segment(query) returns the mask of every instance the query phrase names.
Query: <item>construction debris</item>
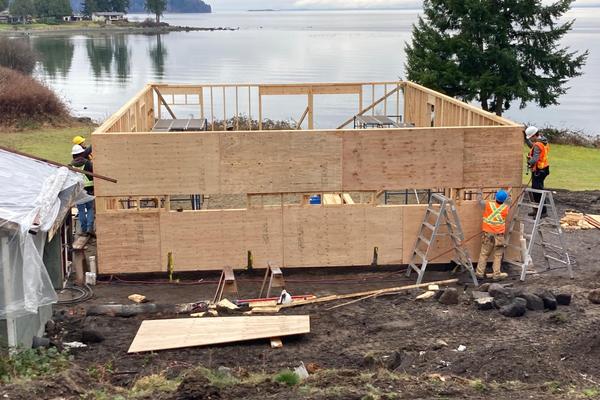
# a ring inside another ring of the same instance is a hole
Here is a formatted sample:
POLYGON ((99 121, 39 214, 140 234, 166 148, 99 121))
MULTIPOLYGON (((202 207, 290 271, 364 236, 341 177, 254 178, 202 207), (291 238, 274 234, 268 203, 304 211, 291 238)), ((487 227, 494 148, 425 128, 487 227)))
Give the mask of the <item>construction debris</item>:
POLYGON ((567 210, 564 217, 560 220, 561 227, 566 230, 570 231, 574 230, 587 229, 591 229, 600 228, 600 215, 588 215, 570 210, 567 210))
POLYGON ((147 302, 146 296, 138 294, 133 294, 129 296, 128 295, 128 299, 136 303, 142 303, 147 302))
POLYGON ((419 295, 414 299, 416 300, 425 300, 434 297, 436 293, 435 291, 427 291, 419 295))

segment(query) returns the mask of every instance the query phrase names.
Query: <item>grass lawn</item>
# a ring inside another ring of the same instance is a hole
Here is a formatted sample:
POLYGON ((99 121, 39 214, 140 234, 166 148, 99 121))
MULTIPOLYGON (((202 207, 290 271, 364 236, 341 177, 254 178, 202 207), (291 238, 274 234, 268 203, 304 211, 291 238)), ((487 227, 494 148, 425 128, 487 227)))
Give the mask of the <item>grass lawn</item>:
MULTIPOLYGON (((550 174, 545 181, 545 187, 555 189, 582 190, 596 190, 600 189, 600 149, 587 148, 569 145, 550 144, 549 163, 550 161, 550 174)), ((528 183, 532 175, 524 175, 524 183, 528 183)), ((529 149, 525 145, 524 150, 524 158, 527 154, 529 149)))
POLYGON ((46 31, 53 30, 76 29, 83 29, 91 27, 97 28, 102 26, 104 26, 96 22, 90 21, 78 21, 74 22, 51 24, 39 23, 23 24, 0 24, 0 31, 8 31, 31 30, 41 30, 46 31))
MULTIPOLYGON (((550 156, 551 174, 546 180, 546 186, 553 189, 588 190, 600 189, 600 149, 596 149, 567 145, 551 144, 550 156)), ((59 162, 68 163, 71 157, 72 138, 77 135, 82 135, 89 138, 95 127, 91 125, 79 124, 73 127, 57 128, 45 128, 20 132, 0 133, 0 145, 12 148, 41 157, 59 162)), ((524 173, 524 183, 528 182, 531 176, 524 173)), ((528 149, 524 146, 524 161, 528 149)))
POLYGON ((82 135, 90 140, 90 133, 96 128, 91 125, 80 124, 72 127, 58 128, 44 128, 19 132, 12 132, 8 133, 0 131, 0 145, 3 146, 16 149, 39 157, 63 163, 68 163, 71 159, 72 138, 78 135, 82 135))

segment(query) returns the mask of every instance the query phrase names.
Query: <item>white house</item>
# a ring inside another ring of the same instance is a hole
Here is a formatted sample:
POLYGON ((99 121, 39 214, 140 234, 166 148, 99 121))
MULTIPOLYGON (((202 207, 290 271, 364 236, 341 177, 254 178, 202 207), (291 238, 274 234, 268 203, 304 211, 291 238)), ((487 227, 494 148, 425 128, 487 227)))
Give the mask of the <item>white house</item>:
POLYGON ((96 12, 92 14, 92 21, 97 22, 103 22, 109 24, 113 22, 120 21, 127 21, 125 13, 119 12, 96 12))

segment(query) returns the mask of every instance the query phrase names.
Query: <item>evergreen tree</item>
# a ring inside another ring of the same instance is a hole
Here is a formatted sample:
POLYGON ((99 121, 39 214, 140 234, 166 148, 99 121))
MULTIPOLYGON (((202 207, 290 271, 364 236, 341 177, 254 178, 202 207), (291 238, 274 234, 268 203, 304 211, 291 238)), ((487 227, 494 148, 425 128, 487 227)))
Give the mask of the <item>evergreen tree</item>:
POLYGON ((160 23, 160 18, 166 9, 167 5, 167 0, 145 0, 145 10, 156 15, 156 23, 160 23))
POLYGON ((3 11, 7 9, 8 7, 8 0, 0 0, 0 11, 3 11))
POLYGON ((129 0, 84 0, 83 4, 83 14, 89 16, 95 12, 127 12, 129 5, 129 0))
POLYGON ((70 15, 72 14, 72 9, 69 0, 34 0, 35 11, 37 16, 44 17, 50 17, 59 18, 63 16, 70 15))
POLYGON ((13 16, 23 17, 23 23, 26 23, 26 16, 33 16, 35 13, 35 9, 34 5, 33 0, 14 0, 10 5, 9 11, 13 16))
POLYGON ((413 28, 412 43, 405 46, 407 57, 406 67, 408 79, 453 96, 457 96, 469 101, 477 99, 484 110, 488 110, 500 115, 509 108, 512 101, 519 100, 521 109, 528 102, 534 101, 542 107, 558 104, 558 97, 567 91, 566 80, 580 75, 589 52, 578 53, 560 45, 560 41, 571 29, 574 21, 559 23, 559 18, 570 9, 573 0, 558 0, 546 6, 541 0, 472 0, 468 1, 424 0, 424 20, 421 16, 413 28))

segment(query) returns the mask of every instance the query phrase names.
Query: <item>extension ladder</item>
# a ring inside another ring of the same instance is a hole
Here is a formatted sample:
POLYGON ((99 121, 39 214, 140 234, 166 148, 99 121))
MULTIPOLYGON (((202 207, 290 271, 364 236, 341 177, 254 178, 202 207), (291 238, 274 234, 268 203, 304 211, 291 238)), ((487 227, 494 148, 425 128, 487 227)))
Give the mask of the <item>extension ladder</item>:
POLYGON ((532 252, 535 246, 539 246, 542 250, 547 270, 551 269, 551 260, 566 266, 568 270, 570 278, 574 279, 571 261, 566 248, 558 215, 551 191, 529 188, 525 188, 517 204, 516 210, 511 220, 508 232, 510 236, 517 225, 523 236, 519 245, 507 245, 519 250, 521 255, 521 261, 507 259, 503 261, 521 268, 520 280, 524 281, 528 270, 533 266, 532 252), (531 210, 536 211, 535 219, 528 215, 531 210), (540 202, 535 201, 534 194, 540 194, 540 202), (541 217, 544 207, 547 211, 547 216, 541 217))
POLYGON ((471 275, 473 282, 477 287, 478 284, 472 262, 467 249, 464 245, 464 236, 454 201, 438 193, 432 193, 428 206, 415 243, 410 263, 406 274, 408 278, 413 270, 417 273, 417 284, 421 284, 430 256, 430 252, 438 237, 449 236, 452 243, 452 250, 455 256, 453 260, 458 266, 467 270, 471 275), (444 226, 446 231, 441 231, 444 226))

